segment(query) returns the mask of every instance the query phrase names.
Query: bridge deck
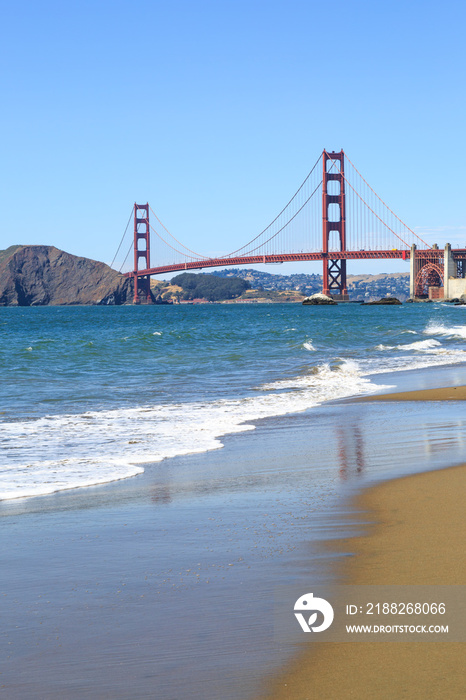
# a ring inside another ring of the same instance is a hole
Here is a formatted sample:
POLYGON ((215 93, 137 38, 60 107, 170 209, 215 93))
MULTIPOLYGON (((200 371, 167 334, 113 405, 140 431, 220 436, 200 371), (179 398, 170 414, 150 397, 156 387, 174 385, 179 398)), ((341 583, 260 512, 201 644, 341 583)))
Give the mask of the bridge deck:
POLYGON ((136 273, 138 277, 180 271, 194 270, 206 268, 244 265, 267 264, 275 264, 287 262, 306 261, 321 261, 327 258, 331 260, 372 259, 400 259, 409 260, 410 250, 401 250, 393 249, 387 250, 333 251, 326 254, 322 252, 308 253, 297 253, 270 255, 247 256, 243 257, 211 258, 162 266, 139 270, 135 273, 131 272, 125 274, 133 277, 136 273))

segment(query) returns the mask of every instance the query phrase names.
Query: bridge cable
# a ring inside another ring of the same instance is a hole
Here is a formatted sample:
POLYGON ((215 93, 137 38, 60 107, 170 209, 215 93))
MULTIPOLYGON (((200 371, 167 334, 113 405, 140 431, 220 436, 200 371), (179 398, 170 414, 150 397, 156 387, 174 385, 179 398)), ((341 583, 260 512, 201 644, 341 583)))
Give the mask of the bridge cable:
POLYGON ((133 215, 133 207, 129 218, 123 235, 114 257, 111 264, 110 263, 110 267, 112 267, 114 263, 122 244, 127 232, 128 227, 130 223, 131 219, 133 215))
MULTIPOLYGON (((179 250, 166 241, 158 232, 149 221, 149 225, 152 230, 157 236, 161 241, 162 241, 169 247, 176 252, 185 257, 190 257, 192 260, 193 256, 189 256, 185 253, 179 250)), ((198 260, 202 260, 213 259, 211 258, 204 258, 198 254, 194 254, 196 259, 196 256, 198 260)), ((182 243, 180 245, 184 247, 182 243)))
MULTIPOLYGON (((261 243, 255 248, 251 250, 247 250, 249 255, 262 246, 264 246, 272 240, 287 227, 302 210, 308 203, 320 187, 322 184, 322 180, 308 198, 289 220, 274 234, 270 238, 265 241, 261 243)), ((225 257, 230 257, 229 255, 225 257)), ((253 241, 249 242, 252 243, 253 241)))
POLYGON ((433 248, 400 219, 373 189, 360 173, 349 158, 345 152, 345 159, 349 162, 356 172, 373 193, 400 223, 408 230, 428 248, 433 248))
MULTIPOLYGON (((193 251, 176 239, 176 237, 171 234, 159 218, 150 205, 149 206, 150 210, 164 230, 180 245, 195 256, 202 259, 204 257, 203 256, 193 251)), ((204 258, 207 259, 212 259, 210 258, 204 258)), ((168 242, 167 245, 169 245, 168 242)), ((181 251, 176 251, 179 252, 181 251)))
MULTIPOLYGON (((228 258, 243 250, 249 246, 269 229, 279 218, 297 196, 311 176, 315 169, 319 163, 321 157, 320 155, 313 167, 298 189, 281 211, 269 225, 258 234, 250 241, 239 249, 223 256, 224 258, 228 258)), ((188 251, 196 258, 200 260, 212 260, 212 257, 203 256, 190 249, 178 240, 165 226, 154 211, 149 205, 151 211, 159 223, 168 234, 172 238, 183 248, 188 251)), ((266 241, 259 246, 264 245, 278 235, 291 222, 310 200, 322 183, 322 180, 317 187, 306 201, 287 223, 277 232, 266 241)), ((186 253, 179 250, 173 246, 164 238, 156 230, 149 222, 150 227, 158 237, 162 241, 169 247, 176 252, 186 257, 186 253)), ((252 250, 258 250, 256 248, 252 250)))
MULTIPOLYGON (((344 173, 341 174, 344 180, 362 202, 390 232, 394 235, 405 245, 409 247, 409 244, 390 227, 372 208, 357 191, 347 179, 344 173)), ((371 190, 387 209, 391 210, 375 192, 359 173, 358 173, 371 190)), ((394 215, 414 236, 420 240, 423 240, 418 236, 394 214, 394 215)), ((332 167, 337 164, 337 161, 329 157, 332 162, 332 167)), ((353 165, 349 159, 345 152, 345 156, 349 162, 353 165)), ((357 171, 355 167, 356 173, 357 171)))
MULTIPOLYGON (((275 223, 296 197, 309 179, 312 174, 319 163, 322 156, 319 156, 315 164, 301 185, 285 206, 281 211, 270 224, 245 245, 234 251, 224 256, 225 258, 233 256, 240 251, 245 249, 255 241, 262 235, 275 223)), ((321 183, 317 186, 319 187, 321 183)), ((316 190, 312 193, 314 194, 316 190)))
POLYGON ((120 268, 119 272, 121 273, 122 269, 125 264, 128 257, 130 253, 133 248, 133 240, 130 245, 130 247, 120 268))

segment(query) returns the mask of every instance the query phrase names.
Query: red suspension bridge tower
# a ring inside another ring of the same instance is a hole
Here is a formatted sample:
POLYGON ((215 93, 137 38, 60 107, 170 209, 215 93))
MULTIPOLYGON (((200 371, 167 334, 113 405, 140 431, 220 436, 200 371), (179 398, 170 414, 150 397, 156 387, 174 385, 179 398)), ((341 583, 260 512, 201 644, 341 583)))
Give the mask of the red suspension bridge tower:
POLYGON ((323 293, 342 300, 348 299, 346 267, 346 259, 334 259, 329 251, 330 246, 333 250, 335 245, 331 245, 330 237, 334 238, 338 235, 339 251, 346 252, 346 218, 345 195, 344 156, 343 149, 339 153, 333 152, 329 153, 324 149, 323 156, 322 203, 323 267, 323 293))
POLYGON ((152 299, 150 289, 150 275, 138 276, 138 270, 146 270, 150 268, 150 235, 149 212, 149 204, 139 205, 135 203, 134 206, 134 264, 133 275, 134 291, 133 304, 146 303, 151 303, 152 299), (144 260, 144 265, 140 267, 139 262, 141 258, 144 260))

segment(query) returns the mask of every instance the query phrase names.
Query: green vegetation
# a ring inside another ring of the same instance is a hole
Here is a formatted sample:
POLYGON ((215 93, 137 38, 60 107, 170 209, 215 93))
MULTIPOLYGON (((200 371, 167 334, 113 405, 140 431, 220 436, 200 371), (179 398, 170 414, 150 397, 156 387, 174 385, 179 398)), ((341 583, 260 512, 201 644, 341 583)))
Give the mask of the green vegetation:
POLYGON ((24 247, 20 245, 13 245, 8 248, 4 250, 0 250, 0 263, 2 262, 13 255, 18 249, 24 247))
MULTIPOLYGON (((234 277, 248 280, 254 289, 269 291, 283 291, 294 290, 305 296, 309 296, 322 291, 322 276, 318 274, 306 274, 302 273, 289 275, 272 274, 252 269, 228 268, 223 270, 214 272, 213 275, 228 279, 234 277)), ((403 301, 409 297, 409 271, 399 273, 392 273, 349 275, 347 279, 349 296, 353 300, 364 300, 377 299, 387 296, 394 296, 403 301)))
POLYGON ((190 300, 198 298, 210 301, 218 301, 237 298, 252 286, 248 281, 232 277, 227 278, 223 278, 208 274, 183 273, 171 279, 171 285, 176 285, 182 288, 183 292, 181 298, 185 300, 190 300))

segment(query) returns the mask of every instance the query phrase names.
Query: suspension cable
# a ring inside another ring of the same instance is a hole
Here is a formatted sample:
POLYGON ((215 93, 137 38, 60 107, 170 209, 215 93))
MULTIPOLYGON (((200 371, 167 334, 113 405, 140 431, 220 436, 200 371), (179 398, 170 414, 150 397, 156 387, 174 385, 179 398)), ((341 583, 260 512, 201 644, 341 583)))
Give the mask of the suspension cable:
MULTIPOLYGON (((176 237, 171 234, 159 218, 150 205, 149 206, 149 207, 152 213, 163 228, 176 242, 195 256, 201 259, 209 259, 211 258, 206 258, 203 256, 193 251, 176 239, 176 237)), ((162 240, 164 240, 163 237, 162 240)), ((168 242, 167 245, 169 245, 168 242)), ((179 252, 181 251, 176 251, 179 252)))
POLYGON ((133 247, 133 242, 131 242, 129 249, 123 262, 120 268, 119 272, 121 273, 122 269, 125 264, 128 257, 133 247))
MULTIPOLYGON (((190 257, 192 260, 193 256, 188 256, 183 252, 179 250, 166 241, 150 223, 149 224, 149 225, 152 230, 157 236, 157 237, 162 241, 169 247, 176 252, 185 257, 190 257)), ((197 254, 195 254, 195 258, 199 259, 197 260, 201 260, 212 259, 210 258, 206 258, 201 256, 197 254)), ((184 247, 182 243, 180 245, 184 247)))
POLYGON ((264 245, 264 246, 272 240, 291 223, 302 210, 308 203, 320 187, 323 181, 320 182, 312 193, 299 209, 295 213, 279 230, 268 239, 260 244, 255 248, 251 250, 248 250, 248 255, 255 251, 259 248, 264 245))
POLYGON ((269 225, 258 234, 249 242, 238 249, 224 256, 225 257, 231 257, 240 251, 245 249, 255 241, 269 229, 275 223, 296 197, 302 189, 314 171, 318 164, 321 158, 320 155, 315 164, 301 185, 292 197, 281 211, 269 225))
POLYGON ((399 218, 396 214, 381 198, 373 189, 360 173, 349 158, 345 152, 345 158, 351 165, 364 182, 374 194, 398 221, 418 239, 425 245, 429 248, 433 248, 425 241, 408 226, 399 218))
MULTIPOLYGON (((364 199, 348 180, 343 172, 339 170, 343 178, 356 195, 363 203, 389 231, 401 241, 405 245, 409 247, 409 244, 388 225, 374 210, 364 199)), ((372 192, 406 229, 410 231, 415 237, 423 242, 426 246, 431 247, 409 228, 385 203, 370 186, 363 177, 357 170, 345 153, 345 157, 372 192)), ((329 154, 328 155, 332 163, 331 170, 334 166, 337 167, 337 160, 331 158, 329 154)))
POLYGON ((133 208, 132 208, 126 227, 114 257, 110 266, 111 267, 113 267, 113 265, 120 249, 127 232, 128 227, 130 223, 131 219, 133 215, 133 208))
MULTIPOLYGON (((348 185, 353 191, 356 195, 363 203, 376 217, 386 228, 401 241, 404 245, 409 246, 409 244, 400 237, 387 223, 383 221, 380 217, 364 199, 356 190, 352 185, 347 179, 344 173, 340 169, 339 173, 340 172, 343 178, 348 185)), ((337 161, 331 158, 330 159, 332 162, 332 166, 336 164, 337 161)), ((409 227, 405 227, 413 233, 409 227)), ((385 203, 378 197, 383 204, 385 203)), ((348 157, 348 161, 351 162, 348 157)), ((375 194, 375 192, 370 188, 375 194)))

